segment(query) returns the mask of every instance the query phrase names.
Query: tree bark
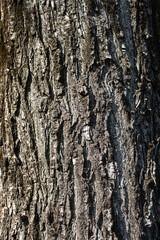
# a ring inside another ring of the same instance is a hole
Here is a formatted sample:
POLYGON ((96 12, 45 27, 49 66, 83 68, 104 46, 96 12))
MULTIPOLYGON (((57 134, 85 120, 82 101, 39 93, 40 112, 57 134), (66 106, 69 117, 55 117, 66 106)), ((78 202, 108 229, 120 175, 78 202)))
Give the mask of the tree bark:
POLYGON ((159 28, 160 14, 160 5, 158 0, 106 0, 64 0, 0 0, 0 129, 1 133, 0 142, 0 240, 56 240, 89 240, 153 240, 160 239, 160 167, 159 159, 160 123, 160 32, 159 28))

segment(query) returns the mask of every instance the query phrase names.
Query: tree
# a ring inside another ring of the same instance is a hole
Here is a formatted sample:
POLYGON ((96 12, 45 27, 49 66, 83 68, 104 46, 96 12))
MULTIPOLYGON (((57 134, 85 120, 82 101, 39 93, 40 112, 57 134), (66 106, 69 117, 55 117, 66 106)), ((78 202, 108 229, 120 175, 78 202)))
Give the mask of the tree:
POLYGON ((0 115, 1 119, 0 158, 0 208, 1 214, 0 239, 6 240, 43 239, 47 240, 64 239, 81 240, 85 239, 128 240, 153 240, 160 239, 160 184, 159 180, 160 172, 159 160, 160 120, 160 39, 159 23, 160 17, 160 4, 158 0, 131 1, 123 0, 83 0, 79 1, 69 0, 62 1, 54 0, 0 0, 0 115))

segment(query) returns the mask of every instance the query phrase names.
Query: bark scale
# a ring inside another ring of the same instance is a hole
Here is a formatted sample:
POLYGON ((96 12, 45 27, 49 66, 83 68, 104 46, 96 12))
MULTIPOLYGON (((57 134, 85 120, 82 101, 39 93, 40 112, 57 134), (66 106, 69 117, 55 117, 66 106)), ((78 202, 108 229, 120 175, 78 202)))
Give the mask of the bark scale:
POLYGON ((160 171, 159 161, 160 153, 159 149, 160 131, 160 92, 159 36, 160 5, 158 1, 118 0, 83 0, 79 1, 67 0, 63 1, 53 0, 0 0, 0 115, 1 121, 0 156, 0 239, 4 240, 53 239, 70 239, 81 240, 85 239, 130 240, 153 240, 160 239, 160 185, 159 181, 160 171))

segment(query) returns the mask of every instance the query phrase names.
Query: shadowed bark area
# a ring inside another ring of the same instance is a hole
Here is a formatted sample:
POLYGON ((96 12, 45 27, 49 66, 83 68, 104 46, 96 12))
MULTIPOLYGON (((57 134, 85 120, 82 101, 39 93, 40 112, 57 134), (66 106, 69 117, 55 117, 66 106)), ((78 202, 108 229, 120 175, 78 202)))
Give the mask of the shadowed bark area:
POLYGON ((159 1, 118 0, 63 0, 0 0, 0 136, 0 240, 105 240, 155 240, 160 239, 160 169, 159 162, 160 152, 159 148, 160 134, 160 57, 159 51, 160 39, 159 23, 160 19, 160 6, 159 1))

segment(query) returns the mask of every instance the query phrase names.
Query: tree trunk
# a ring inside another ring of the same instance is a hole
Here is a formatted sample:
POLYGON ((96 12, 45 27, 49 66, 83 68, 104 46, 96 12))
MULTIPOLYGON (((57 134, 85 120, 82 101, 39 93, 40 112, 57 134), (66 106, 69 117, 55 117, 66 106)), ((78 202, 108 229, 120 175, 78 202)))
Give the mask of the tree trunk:
POLYGON ((155 240, 160 239, 160 165, 159 161, 160 121, 160 32, 159 28, 160 14, 160 4, 158 0, 64 0, 0 0, 0 126, 1 135, 0 140, 0 240, 89 240, 155 240))

